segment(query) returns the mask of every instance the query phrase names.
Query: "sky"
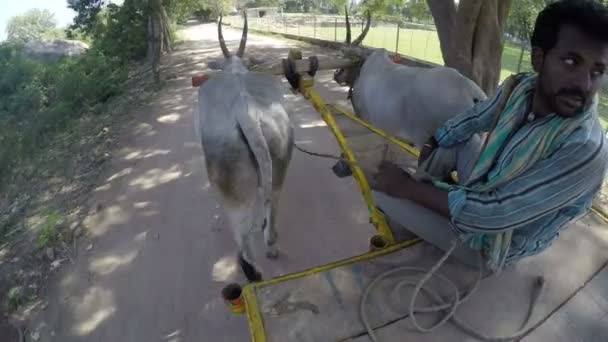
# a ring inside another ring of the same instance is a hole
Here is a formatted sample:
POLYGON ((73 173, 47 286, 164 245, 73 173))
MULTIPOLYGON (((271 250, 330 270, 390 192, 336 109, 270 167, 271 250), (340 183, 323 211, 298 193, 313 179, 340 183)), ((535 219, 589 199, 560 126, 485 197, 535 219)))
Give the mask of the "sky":
POLYGON ((67 7, 67 0, 0 0, 0 41, 5 40, 6 38, 6 24, 11 17, 21 14, 32 8, 47 9, 53 13, 58 24, 58 26, 63 27, 71 24, 72 20, 76 13, 67 7))

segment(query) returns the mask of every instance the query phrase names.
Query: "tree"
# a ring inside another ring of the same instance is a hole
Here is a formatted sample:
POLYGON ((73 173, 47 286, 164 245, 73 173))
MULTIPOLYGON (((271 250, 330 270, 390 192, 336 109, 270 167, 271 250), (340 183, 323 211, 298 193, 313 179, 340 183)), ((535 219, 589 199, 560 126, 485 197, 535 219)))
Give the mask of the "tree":
POLYGON ((70 28, 74 30, 78 30, 88 34, 92 32, 97 21, 98 14, 106 3, 106 0, 68 0, 68 7, 76 12, 76 15, 70 28))
POLYGON ((521 69, 523 58, 527 44, 530 40, 534 26, 535 21, 538 14, 546 4, 547 0, 512 0, 514 1, 507 25, 506 30, 520 41, 521 47, 520 55, 518 63, 517 71, 518 73, 521 69))
POLYGON ((33 40, 50 39, 54 39, 61 38, 63 35, 61 31, 57 28, 57 24, 53 14, 49 10, 31 9, 23 14, 11 18, 8 23, 6 28, 7 38, 8 41, 19 43, 25 43, 33 40))
POLYGON ((493 94, 499 82, 503 47, 503 34, 511 0, 460 0, 457 5, 454 0, 427 0, 436 25, 443 57, 446 66, 453 67, 474 81, 489 95, 493 94))
POLYGON ((415 20, 419 21, 428 19, 432 16, 428 5, 425 0, 408 0, 404 5, 402 11, 403 15, 411 22, 415 20))
MULTIPOLYGON (((155 80, 160 81, 160 57, 162 53, 171 51, 171 22, 165 7, 173 1, 185 1, 183 0, 125 0, 122 6, 111 4, 106 6, 107 0, 68 0, 68 6, 77 12, 72 29, 80 30, 88 34, 94 34, 98 40, 113 31, 106 29, 99 30, 102 9, 107 8, 110 13, 105 24, 107 28, 116 27, 134 28, 139 32, 132 32, 134 37, 139 34, 146 36, 147 56, 151 62, 155 80)), ((117 49, 123 48, 119 44, 119 37, 113 36, 115 42, 106 42, 106 46, 114 44, 117 49)))
POLYGON ((344 14, 345 12, 345 7, 347 3, 347 0, 332 0, 331 3, 332 3, 334 12, 341 14, 344 14))
POLYGON ((170 17, 174 19, 178 23, 183 24, 196 12, 204 10, 206 1, 202 0, 172 0, 166 2, 166 9, 170 17))

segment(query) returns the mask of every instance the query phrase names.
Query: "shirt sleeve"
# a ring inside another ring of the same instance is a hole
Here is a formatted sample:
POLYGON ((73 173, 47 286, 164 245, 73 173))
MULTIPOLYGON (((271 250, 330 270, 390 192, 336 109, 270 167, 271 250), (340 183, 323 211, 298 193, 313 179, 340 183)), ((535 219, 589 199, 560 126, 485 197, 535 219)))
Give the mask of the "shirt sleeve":
POLYGON ((603 180, 608 156, 604 144, 604 138, 598 142, 578 143, 563 146, 546 159, 539 162, 525 173, 512 181, 489 192, 478 193, 460 189, 450 191, 448 195, 448 202, 454 228, 458 231, 465 232, 479 232, 484 233, 499 232, 524 226, 546 215, 553 213, 578 200, 585 196, 589 196, 599 189, 603 180))
POLYGON ((490 129, 495 117, 495 111, 498 104, 504 88, 504 83, 497 90, 495 95, 485 101, 476 104, 468 110, 454 117, 446 122, 443 126, 439 127, 435 134, 435 139, 440 147, 450 147, 454 145, 465 141, 470 138, 473 134, 483 132, 490 129))

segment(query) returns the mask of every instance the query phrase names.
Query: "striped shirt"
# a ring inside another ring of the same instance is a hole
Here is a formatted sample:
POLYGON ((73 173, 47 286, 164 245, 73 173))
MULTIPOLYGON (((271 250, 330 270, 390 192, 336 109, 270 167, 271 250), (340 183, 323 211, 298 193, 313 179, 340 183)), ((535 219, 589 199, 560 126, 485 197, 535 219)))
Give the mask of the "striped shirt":
MULTIPOLYGON (((472 192, 462 188, 451 190, 448 195, 449 210, 456 229, 463 233, 495 232, 514 228, 512 241, 507 259, 508 264, 523 257, 536 254, 548 247, 566 225, 584 215, 591 207, 593 198, 602 185, 607 165, 608 151, 594 104, 594 109, 587 112, 580 126, 567 136, 561 144, 545 158, 538 161, 522 174, 508 182, 486 192, 472 192)), ((435 137, 440 147, 450 147, 468 140, 473 134, 486 132, 491 129, 502 90, 502 85, 494 96, 450 120, 436 131, 435 137)), ((514 148, 521 144, 530 146, 535 144, 531 132, 547 127, 547 122, 551 115, 526 121, 528 113, 523 113, 528 106, 522 106, 522 124, 504 144, 493 167, 487 173, 492 173, 512 161, 514 148)), ((533 93, 526 95, 532 100, 533 93)))

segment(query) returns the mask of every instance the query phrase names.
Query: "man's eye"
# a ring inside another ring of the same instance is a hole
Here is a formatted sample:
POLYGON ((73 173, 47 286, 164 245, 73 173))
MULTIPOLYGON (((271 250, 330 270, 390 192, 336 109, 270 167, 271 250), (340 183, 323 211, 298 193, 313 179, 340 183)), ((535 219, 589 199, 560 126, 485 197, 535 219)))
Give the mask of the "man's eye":
POLYGON ((596 70, 592 72, 592 76, 597 78, 602 77, 605 73, 605 71, 603 70, 596 70))
POLYGON ((565 58, 561 60, 564 61, 562 62, 568 66, 574 66, 575 64, 575 60, 572 58, 565 58))

